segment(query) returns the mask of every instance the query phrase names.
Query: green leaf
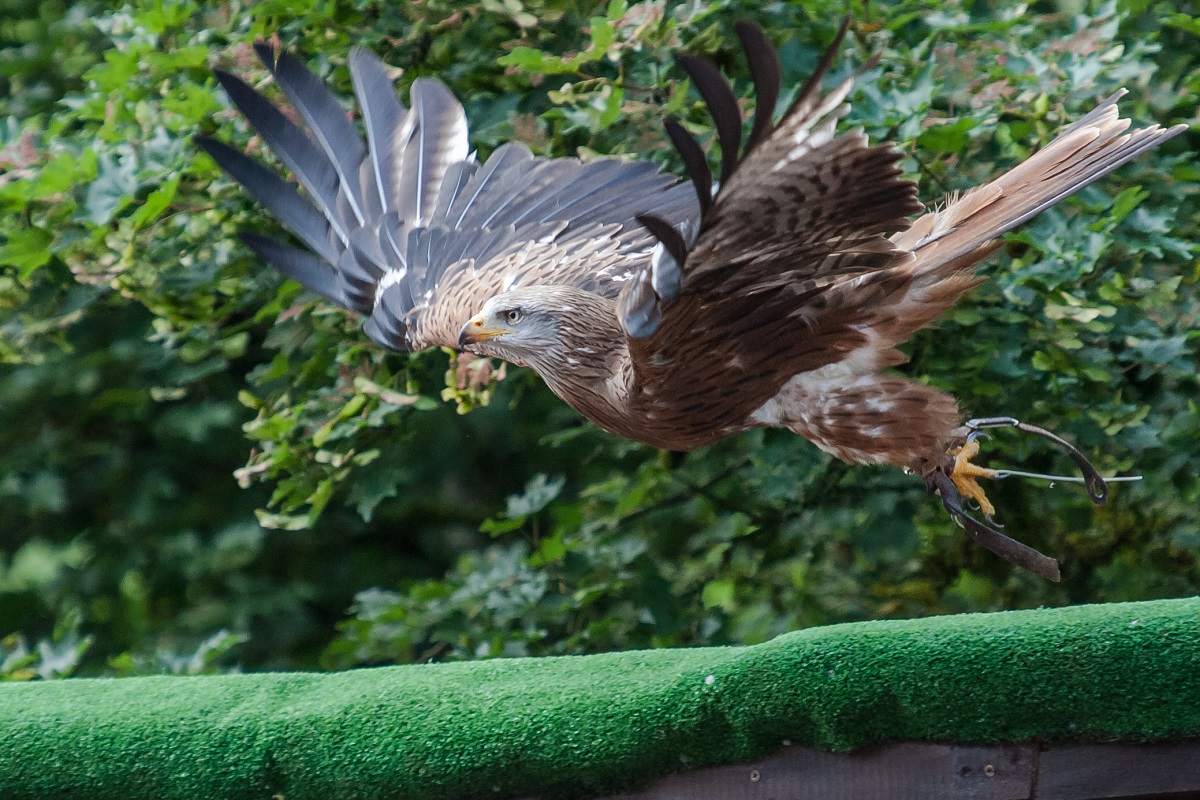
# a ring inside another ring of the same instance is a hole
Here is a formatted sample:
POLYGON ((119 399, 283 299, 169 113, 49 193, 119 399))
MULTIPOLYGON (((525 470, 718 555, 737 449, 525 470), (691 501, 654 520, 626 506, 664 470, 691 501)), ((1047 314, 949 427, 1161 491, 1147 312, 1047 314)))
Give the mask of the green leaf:
POLYGON ((6 243, 0 246, 0 264, 18 267, 18 275, 21 280, 27 280, 35 271, 49 262, 52 256, 50 248, 52 237, 48 232, 35 227, 13 230, 9 235, 6 243))
POLYGON ((1109 219, 1115 224, 1120 222, 1148 197, 1149 193, 1145 191, 1139 186, 1133 186, 1124 190, 1114 199, 1108 215, 1109 219))
POLYGON ((367 397, 361 394, 357 394, 344 404, 334 417, 321 426, 313 435, 312 439, 315 446, 322 447, 332 434, 337 424, 359 413, 367 401, 367 397))
POLYGON ((734 607, 735 585, 733 578, 722 578, 707 582, 702 589, 701 598, 703 607, 707 609, 718 608, 727 611, 732 611, 734 607))
POLYGON ((525 524, 525 517, 514 518, 498 517, 494 517, 486 520, 480 525, 480 531, 494 537, 519 529, 525 524))
POLYGON ((927 129, 917 138, 917 143, 920 148, 935 152, 953 154, 963 152, 970 140, 968 133, 978 125, 976 120, 970 117, 962 117, 951 123, 938 125, 927 129))
POLYGON ((159 188, 151 192, 147 197, 145 202, 130 216, 135 227, 141 227, 158 217, 170 204, 174 198, 180 182, 180 176, 176 175, 170 179, 159 188))
POLYGON ((60 152, 43 165, 38 176, 33 193, 35 198, 46 198, 66 191, 79 183, 81 178, 79 166, 74 156, 66 152, 60 152))
POLYGON ((250 392, 243 389, 238 391, 237 396, 238 401, 244 406, 251 409, 256 410, 260 409, 263 405, 262 401, 250 392))
POLYGON ((603 128, 613 124, 621 114, 624 95, 624 90, 619 87, 605 87, 608 89, 607 96, 603 96, 604 100, 602 110, 598 118, 598 125, 603 128))
POLYGON ((552 74, 559 71, 568 72, 572 70, 557 70, 553 68, 558 64, 550 60, 539 50, 526 46, 517 46, 509 54, 496 59, 500 65, 517 67, 527 72, 538 74, 552 74))
POLYGON ((530 563, 534 566, 543 566, 561 561, 568 551, 567 545, 564 541, 562 531, 558 531, 552 536, 543 538, 540 542, 537 551, 530 557, 530 563))
POLYGON ((1182 12, 1168 16, 1164 19, 1164 23, 1168 26, 1183 30, 1193 35, 1200 36, 1200 17, 1194 17, 1182 12))
POLYGON ((137 168, 135 159, 130 155, 118 155, 108 152, 102 152, 98 158, 98 172, 96 178, 89 184, 86 194, 84 208, 87 219, 93 224, 99 226, 107 223, 128 204, 132 202, 137 186, 136 176, 137 168))
POLYGON ((565 483, 565 478, 561 477, 551 480, 543 473, 538 473, 527 483, 524 492, 519 495, 513 495, 508 498, 505 515, 509 519, 526 518, 542 510, 559 495, 565 483))
POLYGON ((269 512, 262 510, 257 510, 255 514, 258 521, 264 528, 291 531, 298 531, 307 529, 310 525, 309 515, 292 515, 269 512))
POLYGON ((607 52, 614 39, 615 33, 613 26, 607 19, 600 17, 592 17, 590 29, 591 42, 588 55, 593 60, 603 57, 607 52))

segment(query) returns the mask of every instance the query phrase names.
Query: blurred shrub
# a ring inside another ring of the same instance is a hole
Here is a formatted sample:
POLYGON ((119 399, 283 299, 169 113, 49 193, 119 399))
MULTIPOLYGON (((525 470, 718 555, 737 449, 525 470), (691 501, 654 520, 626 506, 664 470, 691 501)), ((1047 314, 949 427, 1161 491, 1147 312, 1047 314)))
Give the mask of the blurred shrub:
MULTIPOLYGON (((189 143, 197 131, 263 150, 215 87, 209 69, 222 65, 274 93, 248 46, 255 37, 278 37, 348 98, 347 52, 360 43, 402 69, 401 91, 418 75, 440 75, 464 102, 481 156, 514 136, 546 155, 640 154, 680 171, 659 124, 669 110, 710 141, 709 119, 671 61, 681 48, 709 54, 750 94, 731 21, 750 15, 778 42, 788 88, 803 80, 838 24, 845 4, 822 0, 795 3, 519 0, 222 4, 145 1, 120 7, 18 2, 0 29, 0 79, 9 90, 0 111, 0 472, 0 632, 0 671, 12 677, 356 664, 763 640, 788 629, 845 620, 1193 594, 1198 590, 1200 423, 1197 413, 1197 135, 1193 130, 1031 223, 985 268, 993 279, 910 346, 909 372, 954 392, 971 415, 1015 414, 1077 440, 1105 471, 1142 472, 1144 482, 1119 486, 1108 506, 1093 510, 1080 490, 1009 481, 993 490, 1010 532, 1065 561, 1061 586, 1025 575, 966 541, 915 479, 884 469, 842 466, 787 432, 759 430, 682 457, 616 439, 582 422, 528 373, 510 369, 502 382, 440 353, 386 355, 368 343, 355 320, 283 282, 233 239, 237 227, 278 228, 189 143)), ((1139 122, 1196 122, 1200 21, 1163 2, 1052 2, 998 8, 963 0, 922 0, 861 7, 836 72, 860 72, 850 122, 899 143, 928 203, 1009 168, 1119 85, 1131 89, 1122 109, 1139 122)), ((1007 464, 1059 472, 1071 466, 1039 443, 998 435, 993 445, 1007 464)))

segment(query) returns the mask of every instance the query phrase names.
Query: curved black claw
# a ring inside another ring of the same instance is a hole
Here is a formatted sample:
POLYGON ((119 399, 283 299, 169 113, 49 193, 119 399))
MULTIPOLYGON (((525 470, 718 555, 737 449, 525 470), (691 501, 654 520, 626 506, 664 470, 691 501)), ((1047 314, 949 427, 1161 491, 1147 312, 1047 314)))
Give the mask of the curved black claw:
POLYGON ((1070 443, 1053 433, 1040 427, 1021 422, 1013 417, 995 417, 968 420, 964 426, 969 430, 968 442, 979 435, 984 428, 1013 427, 1023 432, 1034 434, 1048 439, 1063 449, 1078 467, 1084 478, 1084 482, 1090 497, 1095 504, 1102 504, 1106 502, 1108 494, 1107 483, 1086 457, 1070 443))
POLYGON ((935 470, 928 476, 941 499, 942 504, 951 517, 974 541, 1010 562, 1046 579, 1056 582, 1062 580, 1058 561, 976 520, 963 509, 961 496, 951 479, 942 470, 935 470))
POLYGON ((978 440, 991 438, 987 433, 980 429, 970 429, 966 438, 966 443, 969 444, 978 440))

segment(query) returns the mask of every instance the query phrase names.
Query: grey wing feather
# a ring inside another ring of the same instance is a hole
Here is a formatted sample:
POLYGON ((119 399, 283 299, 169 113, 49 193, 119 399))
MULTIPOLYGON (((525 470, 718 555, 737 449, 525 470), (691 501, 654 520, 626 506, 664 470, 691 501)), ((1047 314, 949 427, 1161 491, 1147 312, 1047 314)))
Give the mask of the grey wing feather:
POLYGON ((356 221, 339 212, 337 204, 339 177, 327 157, 299 127, 286 117, 274 106, 239 78, 217 69, 214 74, 230 99, 273 150, 297 177, 310 196, 315 199, 344 242, 348 240, 349 232, 358 226, 356 221))
POLYGON ((401 176, 397 209, 400 216, 416 226, 429 224, 444 177, 451 163, 466 160, 468 153, 467 125, 463 109, 443 83, 429 78, 418 78, 412 85, 410 114, 416 117, 414 140, 406 146, 401 161, 401 176))
MULTIPOLYGON (((652 252, 649 265, 638 271, 619 296, 617 307, 618 319, 627 336, 633 339, 644 339, 655 333, 661 323, 663 306, 677 297, 684 281, 683 264, 678 255, 670 252, 678 248, 668 248, 666 242, 672 238, 668 236, 662 238, 652 252)), ((682 234, 676 231, 676 236, 682 238, 682 234)))
POLYGON ((400 174, 398 150, 394 145, 394 139, 403 129, 406 119, 407 110, 401 102, 382 62, 370 52, 356 47, 351 53, 349 63, 353 84, 366 131, 370 159, 364 163, 370 164, 382 211, 389 211, 395 204, 400 174))
POLYGON ((399 284, 394 284, 385 289, 380 296, 374 311, 364 324, 364 331, 373 341, 387 349, 399 349, 396 344, 406 342, 408 338, 408 327, 405 320, 405 312, 397 312, 397 309, 411 308, 411 299, 405 298, 403 287, 399 284))
POLYGON ((565 219, 571 222, 582 221, 596 217, 620 219, 623 223, 633 226, 640 209, 636 210, 636 199, 644 193, 651 194, 656 185, 661 185, 661 177, 652 163, 628 163, 616 161, 592 162, 588 167, 599 164, 606 168, 594 170, 587 178, 595 183, 591 191, 565 199, 553 214, 547 215, 543 219, 565 219))
POLYGON ((495 185, 502 187, 506 196, 495 202, 483 202, 477 205, 481 212, 470 218, 470 225, 484 227, 518 225, 527 219, 538 209, 550 202, 555 195, 555 187, 560 186, 572 176, 574 165, 568 159, 542 161, 531 166, 523 163, 508 168, 513 173, 511 185, 507 183, 505 174, 499 173, 495 178, 495 185))
POLYGON ((304 120, 308 128, 327 155, 339 178, 344 190, 341 195, 361 226, 366 220, 360 176, 360 167, 366 156, 366 148, 349 118, 346 110, 324 84, 294 56, 286 52, 280 54, 273 64, 264 61, 289 100, 304 120))
POLYGON ((306 244, 328 262, 335 263, 340 251, 334 244, 334 240, 328 220, 292 186, 266 167, 221 142, 198 135, 194 141, 245 188, 249 194, 268 209, 306 244))
POLYGON ((327 262, 306 251, 281 243, 276 240, 247 231, 239 233, 240 240, 262 258, 288 277, 300 283, 307 289, 335 303, 345 304, 344 296, 338 283, 338 274, 333 271, 327 262))
POLYGON ((443 222, 448 219, 448 213, 451 206, 457 200, 479 168, 479 164, 473 160, 467 160, 450 164, 447 169, 442 187, 439 191, 437 204, 432 214, 432 218, 443 222))
POLYGON ((231 99, 300 182, 308 198, 265 166, 221 143, 198 136, 196 142, 314 252, 315 256, 255 234, 246 239, 250 247, 281 271, 327 299, 370 316, 364 327, 372 340, 397 351, 457 343, 457 329, 491 296, 514 285, 545 283, 576 286, 611 298, 650 256, 655 241, 635 217, 648 212, 679 226, 699 216, 695 197, 688 186, 648 165, 605 159, 589 162, 535 157, 523 144, 507 142, 480 165, 468 151, 467 126, 462 107, 443 84, 429 77, 413 82, 410 108, 399 102, 383 62, 361 49, 350 54, 349 65, 367 142, 329 89, 296 58, 259 43, 255 49, 303 120, 303 127, 295 124, 245 82, 221 72, 218 77, 231 99))
POLYGON ((518 196, 508 189, 536 164, 529 148, 518 142, 509 142, 498 147, 482 166, 470 179, 447 210, 443 221, 449 228, 468 230, 480 227, 492 208, 518 196))

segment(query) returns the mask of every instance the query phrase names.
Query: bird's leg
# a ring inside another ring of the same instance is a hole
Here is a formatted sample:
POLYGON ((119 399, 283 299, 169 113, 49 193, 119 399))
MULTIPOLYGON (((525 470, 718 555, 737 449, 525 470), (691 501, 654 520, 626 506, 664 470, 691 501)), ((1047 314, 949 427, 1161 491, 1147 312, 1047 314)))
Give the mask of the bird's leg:
POLYGON ((994 471, 972 464, 970 459, 979 454, 979 443, 968 435, 967 441, 961 446, 953 449, 948 453, 955 457, 949 476, 960 496, 970 498, 976 502, 986 519, 990 520, 995 514, 994 506, 987 497, 983 489, 977 482, 980 477, 990 478, 995 477, 994 471))
MULTIPOLYGON (((1002 476, 995 470, 982 470, 974 465, 969 464, 969 458, 978 453, 977 440, 984 430, 1005 427, 1012 427, 1023 432, 1038 435, 1051 441, 1064 450, 1081 471, 1086 488, 1092 501, 1097 504, 1102 504, 1106 501, 1108 492, 1106 481, 1089 461, 1078 449, 1062 438, 1042 428, 1022 422, 1012 417, 995 417, 968 420, 964 426, 968 431, 966 442, 956 455, 955 473, 961 460, 966 470, 964 474, 964 482, 973 483, 974 470, 987 474, 981 476, 997 478, 1002 476), (965 459, 961 457, 961 453, 966 453, 965 459), (975 448, 967 453, 973 444, 975 448)), ((985 512, 989 514, 993 513, 985 508, 985 512)))
POLYGON ((1079 450, 1058 436, 1042 428, 1024 423, 1012 417, 995 417, 968 420, 964 426, 966 432, 962 445, 947 451, 948 460, 925 473, 927 488, 939 495, 944 507, 954 521, 976 542, 1011 562, 1050 580, 1061 580, 1057 561, 1007 536, 992 526, 995 509, 978 483, 979 478, 999 479, 1014 474, 1059 479, 1054 476, 1040 476, 1008 470, 995 470, 980 467, 970 462, 979 452, 978 439, 989 429, 1009 427, 1046 438, 1065 450, 1079 468, 1091 499, 1098 504, 1106 501, 1108 485, 1095 468, 1079 450), (977 503, 988 525, 975 519, 963 508, 963 498, 970 498, 977 503))
POLYGON ((1012 563, 1049 580, 1057 582, 1061 579, 1058 562, 1030 547, 971 517, 962 507, 962 499, 955 482, 943 469, 933 469, 924 476, 930 489, 939 495, 944 507, 951 517, 974 541, 1012 563))
POLYGON ((1042 428, 1024 423, 1012 417, 974 418, 963 425, 967 432, 964 443, 960 446, 950 450, 948 454, 955 458, 948 474, 960 496, 974 500, 989 523, 996 510, 977 481, 980 477, 998 479, 1014 473, 1010 471, 994 470, 980 467, 970 462, 979 452, 978 439, 989 429, 1010 427, 1047 438, 1066 451, 1079 468, 1091 499, 1098 504, 1104 503, 1107 497, 1107 485, 1096 469, 1079 450, 1060 437, 1042 428))

